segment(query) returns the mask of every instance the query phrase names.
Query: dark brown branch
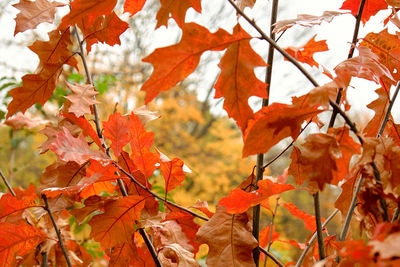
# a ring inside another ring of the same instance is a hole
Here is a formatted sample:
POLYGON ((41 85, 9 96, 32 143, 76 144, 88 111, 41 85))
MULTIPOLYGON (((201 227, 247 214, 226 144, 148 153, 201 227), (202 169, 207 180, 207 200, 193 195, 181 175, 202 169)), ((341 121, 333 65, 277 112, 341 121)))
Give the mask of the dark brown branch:
POLYGON ((41 252, 42 258, 42 260, 41 267, 48 267, 48 259, 47 252, 41 252))
POLYGON ((283 265, 271 252, 267 251, 261 247, 257 247, 256 249, 260 250, 262 252, 268 257, 272 259, 277 265, 277 266, 282 267, 284 267, 284 263, 283 265))
POLYGON ((44 208, 47 212, 48 213, 54 228, 57 235, 59 244, 62 251, 64 255, 68 267, 70 267, 72 266, 66 250, 63 243, 60 231, 58 228, 48 204, 47 198, 45 194, 42 194, 42 198, 45 204, 45 206, 44 208))
POLYGON ((320 205, 319 196, 319 192, 315 192, 317 193, 313 194, 314 204, 315 215, 316 223, 316 229, 318 246, 319 258, 319 260, 323 260, 325 257, 324 240, 323 236, 323 232, 321 222, 320 205))
POLYGON ((17 196, 16 195, 10 184, 9 185, 8 181, 3 173, 1 169, 0 170, 0 175, 2 179, 9 191, 13 196, 17 196))
POLYGON ((147 247, 148 248, 151 255, 157 267, 162 267, 162 266, 158 258, 157 253, 155 250, 155 249, 146 232, 143 228, 139 228, 139 230, 138 230, 140 234, 144 240, 147 247))
POLYGON ((143 185, 139 182, 129 173, 118 164, 119 163, 113 162, 114 165, 123 173, 130 178, 131 181, 144 190, 156 198, 164 202, 181 210, 192 215, 205 221, 208 221, 209 219, 190 210, 175 203, 168 200, 165 200, 165 198, 160 196, 157 194, 153 192, 145 186, 143 185))

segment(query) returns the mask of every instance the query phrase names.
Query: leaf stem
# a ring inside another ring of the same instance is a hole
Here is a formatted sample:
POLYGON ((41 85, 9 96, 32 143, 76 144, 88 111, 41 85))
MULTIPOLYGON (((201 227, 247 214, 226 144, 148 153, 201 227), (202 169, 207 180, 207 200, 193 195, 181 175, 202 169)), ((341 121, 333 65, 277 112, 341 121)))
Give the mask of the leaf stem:
POLYGON ((277 266, 282 267, 286 266, 280 262, 272 253, 266 250, 261 247, 257 247, 256 249, 260 250, 262 252, 267 256, 273 260, 277 265, 277 266))
MULTIPOLYGON (((93 81, 92 76, 88 67, 85 55, 83 46, 83 42, 81 40, 76 25, 74 28, 75 33, 79 46, 80 52, 79 54, 83 63, 88 83, 94 86, 94 82, 93 81)), ((94 118, 97 134, 107 155, 111 158, 112 158, 105 142, 104 138, 102 134, 102 128, 101 128, 97 105, 95 104, 92 105, 93 108, 94 118)), ((125 187, 122 180, 121 179, 117 179, 117 183, 122 193, 122 195, 126 196, 128 195, 125 187)), ((92 97, 95 99, 95 96, 92 97)))
POLYGON ((113 162, 114 166, 115 166, 123 173, 130 178, 131 181, 144 190, 156 198, 164 202, 181 210, 192 215, 205 221, 208 221, 209 219, 190 210, 175 203, 168 200, 165 200, 165 198, 160 196, 157 194, 153 192, 145 186, 143 185, 139 182, 129 173, 118 164, 119 163, 113 162))
POLYGON ((62 251, 64 255, 68 267, 70 267, 72 266, 66 250, 63 243, 60 231, 58 228, 51 211, 48 204, 47 197, 45 194, 41 194, 43 195, 41 196, 45 204, 45 207, 43 207, 47 212, 48 213, 54 228, 57 235, 59 244, 62 251))
POLYGON ((162 267, 162 266, 158 258, 157 253, 145 230, 143 228, 139 228, 138 230, 143 239, 146 244, 147 248, 148 248, 151 255, 157 267, 162 267))
MULTIPOLYGON (((273 61, 274 57, 274 47, 269 43, 268 54, 266 72, 265 80, 266 86, 266 90, 269 98, 262 100, 262 107, 268 106, 269 102, 272 74, 273 61)), ((256 205, 253 209, 253 235, 257 241, 259 240, 260 222, 260 205, 256 205)), ((263 168, 264 154, 258 154, 257 156, 256 171, 256 175, 255 188, 257 188, 257 184, 259 180, 262 180, 265 168, 263 168)), ((273 32, 274 25, 277 19, 277 15, 278 7, 279 0, 273 0, 272 6, 270 26, 270 35, 272 40, 276 39, 275 38, 275 34, 273 32)), ((258 249, 253 249, 253 256, 256 267, 259 263, 259 255, 260 253, 258 249)))
MULTIPOLYGON (((296 263, 295 267, 299 267, 304 259, 304 258, 317 236, 317 235, 316 231, 307 243, 306 246, 301 255, 296 263)), ((322 228, 325 228, 326 226, 333 218, 339 211, 338 209, 335 209, 322 225, 322 228)))
POLYGON ((1 169, 0 170, 0 175, 3 181, 11 194, 12 194, 15 198, 16 194, 9 183, 8 182, 8 181, 3 173, 1 169))

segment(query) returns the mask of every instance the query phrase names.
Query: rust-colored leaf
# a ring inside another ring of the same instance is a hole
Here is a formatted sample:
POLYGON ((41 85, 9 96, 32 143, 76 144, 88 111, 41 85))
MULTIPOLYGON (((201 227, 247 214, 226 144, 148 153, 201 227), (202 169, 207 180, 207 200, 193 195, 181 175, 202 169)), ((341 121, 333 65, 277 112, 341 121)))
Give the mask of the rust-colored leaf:
POLYGON ((109 116, 108 121, 103 122, 104 136, 111 141, 111 147, 115 155, 117 158, 120 154, 124 146, 128 144, 130 140, 129 136, 128 119, 124 116, 117 112, 109 116))
POLYGON ((224 49, 232 43, 244 39, 248 39, 248 35, 244 35, 243 31, 239 34, 231 35, 221 28, 216 33, 210 33, 209 30, 195 23, 185 23, 182 27, 183 34, 180 42, 174 45, 157 49, 142 61, 151 63, 154 68, 152 75, 143 85, 141 90, 146 91, 146 104, 153 99, 162 91, 167 91, 191 74, 196 68, 200 60, 202 53, 209 50, 214 51, 219 51, 224 49))
POLYGON ((183 171, 183 167, 184 165, 183 161, 177 158, 175 158, 169 161, 161 161, 160 164, 160 169, 165 181, 165 191, 167 195, 169 191, 182 184, 185 179, 185 175, 183 171))
POLYGON ((175 20, 179 27, 184 27, 185 18, 187 10, 191 7, 197 11, 197 12, 201 13, 201 0, 160 0, 161 4, 161 7, 158 12, 156 17, 157 21, 156 29, 157 28, 163 25, 167 27, 170 16, 175 20))
POLYGON ((315 41, 315 36, 310 39, 304 46, 300 47, 293 47, 291 46, 285 49, 289 54, 299 61, 307 64, 311 66, 311 67, 315 66, 318 67, 319 65, 314 59, 313 57, 314 53, 320 52, 327 51, 329 50, 325 40, 317 41, 315 41))
POLYGON ((215 86, 215 98, 219 98, 224 97, 224 108, 227 112, 229 116, 235 119, 242 132, 246 129, 248 120, 252 118, 253 112, 248 103, 249 96, 257 96, 263 98, 268 98, 267 87, 265 83, 256 78, 254 71, 254 67, 262 67, 267 65, 264 61, 258 54, 254 52, 250 45, 251 36, 244 31, 238 24, 234 29, 233 35, 243 35, 246 39, 239 40, 230 44, 219 64, 221 72, 215 86))
POLYGON ((16 25, 14 33, 14 37, 18 32, 23 32, 29 29, 35 29, 39 24, 43 22, 47 22, 52 23, 54 18, 55 12, 55 8, 58 7, 64 6, 64 4, 59 2, 50 2, 46 0, 39 0, 33 1, 25 0, 21 0, 12 6, 20 10, 20 12, 15 19, 16 21, 16 25))
POLYGON ((82 30, 86 44, 87 53, 90 53, 92 45, 99 42, 109 44, 107 45, 113 46, 117 44, 120 45, 121 43, 120 39, 120 35, 125 32, 128 28, 129 24, 122 20, 113 12, 106 16, 101 16, 97 17, 93 23, 88 23, 88 17, 85 17, 82 22, 83 23, 78 23, 79 28, 82 30))
POLYGON ((76 125, 81 129, 83 134, 85 137, 89 136, 98 146, 98 147, 103 149, 101 142, 96 132, 93 128, 93 127, 89 122, 84 116, 77 118, 74 114, 70 113, 66 113, 68 114, 60 114, 64 117, 76 125))
POLYGON ((132 15, 129 16, 133 16, 134 15, 141 10, 146 2, 146 0, 126 0, 124 4, 124 12, 128 12, 132 15))
POLYGON ((201 243, 206 243, 209 247, 209 251, 206 262, 208 267, 225 266, 254 267, 254 262, 251 251, 259 244, 253 236, 249 224, 249 219, 246 213, 235 215, 227 214, 223 206, 217 206, 215 215, 207 222, 201 226, 196 236, 196 240, 201 243))
POLYGON ((22 219, 22 214, 25 209, 36 206, 35 203, 32 199, 28 198, 19 199, 15 197, 10 194, 5 194, 1 197, 0 202, 0 221, 14 222, 14 220, 17 220, 22 219))

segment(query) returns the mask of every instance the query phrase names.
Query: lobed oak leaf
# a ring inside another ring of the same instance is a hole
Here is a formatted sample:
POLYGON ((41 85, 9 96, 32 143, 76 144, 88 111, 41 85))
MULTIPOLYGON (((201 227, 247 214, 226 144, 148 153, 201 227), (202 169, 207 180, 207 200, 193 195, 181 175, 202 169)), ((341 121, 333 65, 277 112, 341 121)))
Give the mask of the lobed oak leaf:
POLYGON ((223 206, 226 208, 226 212, 232 214, 237 214, 242 213, 246 211, 251 207, 257 205, 262 202, 266 198, 261 194, 257 192, 248 193, 239 188, 234 188, 236 189, 231 190, 228 196, 221 199, 219 203, 219 205, 223 206))
POLYGON ((103 149, 103 147, 100 140, 98 135, 94 129, 93 128, 93 127, 84 116, 78 117, 74 115, 76 114, 70 113, 66 113, 62 114, 59 114, 76 125, 81 129, 84 136, 87 137, 89 136, 98 146, 98 147, 103 149))
POLYGON ((400 40, 398 36, 390 34, 387 29, 385 29, 378 33, 373 32, 369 33, 365 36, 359 46, 365 46, 370 48, 372 52, 379 56, 379 62, 386 66, 390 71, 395 81, 400 81, 400 40))
MULTIPOLYGON (((319 65, 314 59, 313 57, 314 53, 320 52, 327 51, 329 50, 325 40, 317 41, 315 41, 315 37, 316 35, 313 36, 304 46, 300 47, 292 47, 285 48, 286 53, 287 52, 296 59, 301 62, 310 65, 311 67, 315 66, 318 67, 319 65)), ((285 60, 287 60, 286 57, 285 60)))
POLYGON ((135 222, 140 219, 140 214, 145 202, 145 198, 140 196, 129 196, 121 198, 115 200, 111 200, 105 203, 104 208, 104 212, 105 213, 93 216, 89 223, 92 228, 91 235, 98 243, 99 241, 104 248, 111 248, 126 241, 129 241, 129 237, 131 237, 136 230, 134 226, 135 222))
POLYGON ((35 249, 37 245, 46 239, 46 235, 42 231, 37 228, 32 226, 25 223, 17 225, 1 222, 0 225, 0 266, 17 266, 17 257, 21 257, 27 254, 35 249))
POLYGON ((302 26, 305 27, 311 27, 316 25, 320 25, 323 21, 330 22, 337 16, 341 15, 346 13, 334 11, 324 11, 322 15, 321 16, 317 16, 305 14, 299 14, 296 19, 291 19, 279 21, 274 24, 274 27, 273 32, 276 33, 282 32, 296 25, 302 26))
POLYGON ((98 94, 98 92, 94 90, 94 86, 87 84, 72 84, 65 82, 68 88, 71 88, 72 94, 64 97, 71 101, 71 105, 68 110, 68 111, 74 114, 78 118, 86 114, 91 114, 90 107, 95 104, 100 103, 94 99, 94 96, 98 94))
POLYGON ((250 252, 258 245, 256 240, 252 234, 249 225, 249 219, 246 213, 234 215, 226 213, 224 206, 217 206, 215 215, 207 222, 202 225, 198 231, 195 240, 201 243, 206 243, 209 247, 209 251, 206 262, 208 267, 221 266, 229 266, 254 267, 254 261, 250 252))
MULTIPOLYGON (((291 203, 283 203, 283 205, 282 206, 286 208, 292 215, 302 220, 306 229, 312 232, 315 232, 316 228, 316 222, 315 217, 306 213, 298 208, 298 207, 291 203)), ((324 219, 321 220, 324 221, 324 219)))
POLYGON ((210 218, 215 214, 209 210, 209 207, 207 201, 201 201, 199 200, 191 207, 197 209, 202 212, 209 218, 210 218))
POLYGON ((253 8, 253 7, 256 2, 256 0, 236 0, 237 3, 240 9, 244 10, 245 7, 253 8))
POLYGON ((114 113, 116 114, 111 114, 106 122, 103 122, 104 136, 111 141, 111 147, 113 151, 115 156, 118 157, 122 151, 123 147, 129 143, 130 139, 129 135, 128 120, 125 116, 123 116, 118 112, 114 113))
POLYGON ((78 138, 74 138, 71 134, 67 129, 63 127, 63 131, 58 133, 57 132, 57 137, 55 142, 48 147, 57 154, 61 160, 66 161, 74 161, 80 165, 86 162, 87 160, 92 159, 104 162, 108 162, 110 159, 104 152, 91 150, 82 134, 78 138))
POLYGON ((239 40, 230 44, 227 49, 218 66, 222 70, 215 85, 215 98, 219 98, 224 97, 224 108, 227 112, 229 116, 235 119, 243 133, 246 129, 248 120, 253 117, 253 112, 248 103, 249 96, 257 96, 263 98, 268 98, 267 89, 267 85, 256 77, 254 73, 254 67, 260 67, 267 66, 263 59, 252 49, 249 42, 252 37, 248 34, 237 24, 233 31, 233 35, 243 35, 244 39, 239 40))
POLYGON ((10 194, 4 194, 0 199, 0 221, 14 222, 23 219, 22 216, 23 211, 28 208, 37 206, 32 198, 25 198, 19 199, 15 197, 10 194))
POLYGON ((58 2, 50 2, 46 0, 39 0, 33 1, 25 0, 21 0, 12 6, 20 10, 20 12, 15 19, 16 21, 16 25, 14 33, 14 37, 18 32, 23 32, 29 29, 35 29, 39 24, 43 22, 47 22, 52 23, 54 18, 55 12, 55 8, 64 6, 65 4, 58 2))
POLYGON ((154 68, 152 75, 143 85, 141 90, 146 92, 145 102, 147 103, 154 99, 160 92, 169 90, 192 73, 196 68, 200 60, 202 53, 209 50, 214 51, 218 51, 223 50, 232 43, 244 39, 248 39, 248 36, 241 32, 235 35, 231 35, 221 28, 216 33, 210 33, 209 30, 195 23, 185 23, 182 27, 182 37, 179 43, 171 46, 157 49, 142 61, 151 63, 154 68), (165 60, 166 57, 170 60, 165 60))
POLYGON ((160 169, 165 181, 165 191, 166 197, 170 190, 172 190, 183 183, 185 179, 185 175, 183 169, 184 164, 183 161, 178 158, 174 158, 174 159, 167 161, 161 161, 160 164, 160 169))
POLYGON ((128 12, 132 15, 129 16, 134 16, 135 14, 141 10, 146 2, 146 0, 125 0, 124 7, 123 5, 124 11, 124 12, 128 12))
POLYGON ((21 129, 25 127, 28 129, 31 129, 36 127, 42 124, 44 124, 48 122, 47 120, 43 120, 39 118, 32 118, 26 114, 20 112, 11 118, 8 119, 3 123, 11 127, 15 130, 21 129))
POLYGON ((85 17, 81 22, 78 22, 78 26, 82 31, 86 43, 86 47, 87 53, 90 53, 92 45, 99 42, 109 44, 107 45, 113 46, 117 44, 120 45, 121 43, 120 39, 120 35, 126 31, 129 27, 129 24, 121 20, 115 12, 113 12, 110 14, 105 16, 101 16, 97 17, 93 23, 88 23, 89 17, 85 17))
MULTIPOLYGON (((388 8, 387 4, 385 0, 367 0, 365 3, 361 19, 362 23, 364 24, 369 20, 371 16, 373 16, 379 11, 383 9, 387 9, 388 8)), ((357 16, 358 13, 361 0, 345 0, 340 8, 340 9, 345 10, 350 10, 353 15, 357 16)))
POLYGON ((63 29, 76 24, 79 23, 86 18, 86 22, 90 25, 99 17, 103 15, 107 15, 111 13, 117 3, 117 0, 75 0, 70 4, 71 8, 69 13, 65 16, 63 18, 59 27, 59 28, 63 29))
POLYGON ((312 107, 306 106, 302 106, 297 104, 291 105, 278 103, 274 103, 271 105, 263 108, 254 115, 254 119, 250 121, 247 129, 244 135, 244 140, 243 157, 255 154, 264 153, 268 151, 273 146, 283 139, 290 136, 294 139, 298 138, 301 128, 301 123, 323 111, 316 106, 312 107))
POLYGON ((129 129, 130 141, 132 152, 132 158, 133 162, 138 169, 143 173, 146 178, 149 178, 153 173, 156 168, 155 164, 159 162, 159 154, 149 151, 154 142, 154 132, 147 132, 144 127, 138 116, 136 116, 133 112, 129 117, 128 125, 129 129))
POLYGON ((362 46, 358 47, 359 52, 359 56, 346 60, 338 64, 334 69, 337 76, 334 80, 336 84, 342 88, 346 88, 349 84, 352 77, 356 77, 361 78, 368 80, 373 81, 378 84, 382 83, 382 79, 386 80, 390 83, 394 83, 393 78, 389 70, 386 66, 379 62, 379 57, 368 48, 368 47, 362 46))
POLYGON ((156 16, 157 22, 156 29, 163 25, 167 27, 170 16, 175 20, 179 27, 184 27, 185 23, 185 18, 187 10, 191 7, 198 12, 201 13, 201 0, 160 0, 161 6, 156 16))
POLYGON ((194 254, 189 251, 186 250, 176 243, 172 243, 167 245, 163 247, 158 251, 158 255, 160 262, 163 266, 170 266, 195 267, 201 267, 195 259, 194 254))
POLYGON ((46 152, 50 149, 49 146, 55 141, 57 137, 57 133, 61 131, 63 127, 67 128, 71 133, 74 136, 78 135, 80 131, 80 130, 77 125, 74 124, 67 120, 61 119, 63 120, 59 120, 58 125, 57 127, 50 124, 47 125, 41 130, 39 132, 47 137, 47 140, 40 145, 41 150, 40 152, 41 154, 46 152))

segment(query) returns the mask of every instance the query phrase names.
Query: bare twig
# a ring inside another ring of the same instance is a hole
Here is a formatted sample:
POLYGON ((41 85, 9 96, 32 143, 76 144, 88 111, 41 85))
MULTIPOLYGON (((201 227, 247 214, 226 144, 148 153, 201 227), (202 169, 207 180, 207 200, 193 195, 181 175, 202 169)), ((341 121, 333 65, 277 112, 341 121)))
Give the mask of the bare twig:
POLYGON ((157 253, 155 250, 155 249, 146 232, 143 228, 139 228, 138 230, 140 234, 144 240, 149 251, 157 267, 162 267, 162 266, 158 258, 157 253))
POLYGON ((16 195, 10 184, 8 182, 6 178, 1 169, 0 170, 0 175, 2 179, 9 191, 13 196, 17 196, 16 195))
MULTIPOLYGON (((262 108, 269 105, 270 86, 272 78, 272 71, 274 55, 274 48, 270 43, 268 53, 266 73, 265 80, 266 86, 266 90, 269 98, 262 100, 262 108)), ((256 205, 253 209, 253 236, 259 241, 260 215, 260 205, 256 205)), ((279 0, 273 0, 272 5, 271 17, 270 26, 270 35, 272 40, 276 39, 275 38, 275 34, 273 32, 273 28, 275 23, 277 19, 277 15, 278 7, 279 0)), ((262 179, 265 168, 263 168, 264 154, 258 154, 257 156, 256 173, 256 177, 255 186, 257 189, 257 182, 262 179)), ((259 250, 255 249, 253 251, 253 255, 256 266, 258 266, 259 262, 259 250)))
POLYGON ((272 259, 277 265, 277 266, 282 267, 284 267, 284 263, 283 265, 271 252, 267 251, 261 247, 257 247, 256 249, 260 250, 262 252, 268 257, 272 259))
MULTIPOLYGON (((296 263, 296 267, 299 267, 304 259, 304 258, 317 236, 317 235, 316 231, 307 243, 306 246, 301 255, 296 263)), ((331 213, 331 214, 322 225, 322 228, 325 228, 326 226, 333 218, 339 211, 337 208, 336 210, 331 213)))
POLYGON ((47 252, 43 251, 45 252, 41 252, 42 258, 42 260, 41 267, 48 267, 48 259, 47 252))
POLYGON ((48 213, 54 228, 57 235, 59 244, 62 251, 64 255, 68 267, 70 267, 72 266, 66 250, 63 243, 60 231, 58 228, 51 211, 48 204, 47 197, 45 194, 41 194, 43 195, 41 196, 45 204, 45 206, 44 208, 47 212, 48 213))
POLYGON ((319 260, 323 260, 325 257, 324 243, 323 232, 321 222, 320 205, 319 196, 319 192, 315 192, 317 193, 313 194, 314 204, 315 215, 316 223, 316 229, 318 245, 319 259, 319 260))

